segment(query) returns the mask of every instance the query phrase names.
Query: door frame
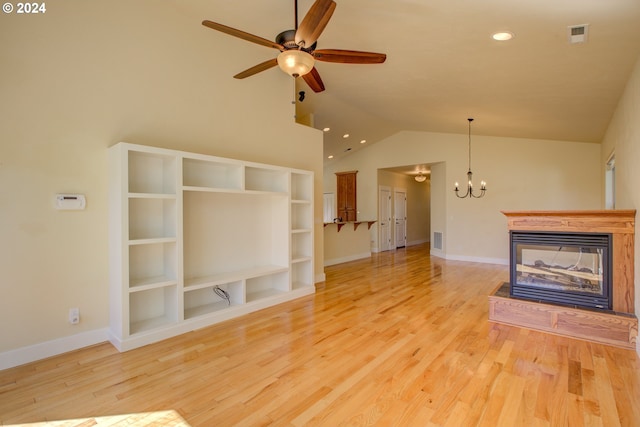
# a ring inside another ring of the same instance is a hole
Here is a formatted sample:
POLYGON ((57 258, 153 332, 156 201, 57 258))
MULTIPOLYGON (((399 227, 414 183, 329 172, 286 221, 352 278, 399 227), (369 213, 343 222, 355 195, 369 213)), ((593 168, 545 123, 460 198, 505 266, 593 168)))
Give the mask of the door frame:
POLYGON ((378 216, 378 228, 379 234, 378 238, 379 246, 378 250, 381 252, 390 250, 395 248, 391 245, 392 233, 391 225, 392 221, 392 206, 391 199, 392 191, 389 186, 379 186, 378 193, 379 197, 378 216), (386 219, 382 219, 384 206, 389 214, 386 219), (383 192, 387 193, 386 197, 382 194, 383 192))

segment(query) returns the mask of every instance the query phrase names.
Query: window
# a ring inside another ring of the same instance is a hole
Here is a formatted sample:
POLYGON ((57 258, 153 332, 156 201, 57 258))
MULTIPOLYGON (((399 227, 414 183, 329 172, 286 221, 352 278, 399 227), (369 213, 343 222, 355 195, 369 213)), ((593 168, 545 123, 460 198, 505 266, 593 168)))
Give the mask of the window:
POLYGON ((324 193, 323 198, 323 223, 330 223, 334 221, 336 211, 335 206, 335 198, 333 193, 324 193))
POLYGON ((612 154, 607 162, 606 166, 605 179, 605 209, 615 209, 615 156, 616 155, 612 154))

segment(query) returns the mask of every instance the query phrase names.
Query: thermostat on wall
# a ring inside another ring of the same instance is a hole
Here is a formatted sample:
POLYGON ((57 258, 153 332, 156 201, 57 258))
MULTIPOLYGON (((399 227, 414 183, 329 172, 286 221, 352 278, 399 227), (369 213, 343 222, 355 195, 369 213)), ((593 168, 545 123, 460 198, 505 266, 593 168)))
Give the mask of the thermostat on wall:
POLYGON ((82 194, 56 194, 56 209, 61 210, 81 210, 85 209, 86 203, 86 197, 82 194))

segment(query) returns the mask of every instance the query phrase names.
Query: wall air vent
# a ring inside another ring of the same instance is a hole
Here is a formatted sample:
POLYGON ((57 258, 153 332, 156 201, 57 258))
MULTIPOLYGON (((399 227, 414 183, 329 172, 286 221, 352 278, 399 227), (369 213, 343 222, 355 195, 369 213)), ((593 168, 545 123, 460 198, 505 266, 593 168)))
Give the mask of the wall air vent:
POLYGON ((434 235, 433 248, 436 249, 442 250, 443 246, 442 244, 443 242, 443 236, 442 232, 435 231, 433 234, 434 235))
POLYGON ((568 36, 569 42, 573 44, 578 43, 584 43, 587 41, 588 33, 588 28, 589 24, 582 24, 580 25, 568 26, 568 36))

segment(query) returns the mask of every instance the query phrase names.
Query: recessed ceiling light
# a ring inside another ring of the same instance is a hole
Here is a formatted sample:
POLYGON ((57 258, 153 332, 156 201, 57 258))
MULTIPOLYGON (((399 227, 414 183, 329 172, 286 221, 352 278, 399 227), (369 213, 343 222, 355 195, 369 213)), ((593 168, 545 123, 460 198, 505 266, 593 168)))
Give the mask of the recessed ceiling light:
POLYGON ((332 159, 334 156, 333 155, 329 155, 328 158, 328 159, 332 159))
POLYGON ((366 139, 365 141, 364 139, 360 141, 361 144, 365 144, 366 143, 366 139))
POLYGON ((347 133, 343 135, 343 138, 349 138, 350 135, 347 133))
POLYGON ((328 127, 326 127, 322 129, 324 130, 322 131, 326 132, 330 131, 330 128, 328 127))
POLYGON ((492 38, 497 41, 506 41, 511 40, 514 36, 515 35, 511 32, 506 31, 504 32, 499 32, 492 34, 492 38))

